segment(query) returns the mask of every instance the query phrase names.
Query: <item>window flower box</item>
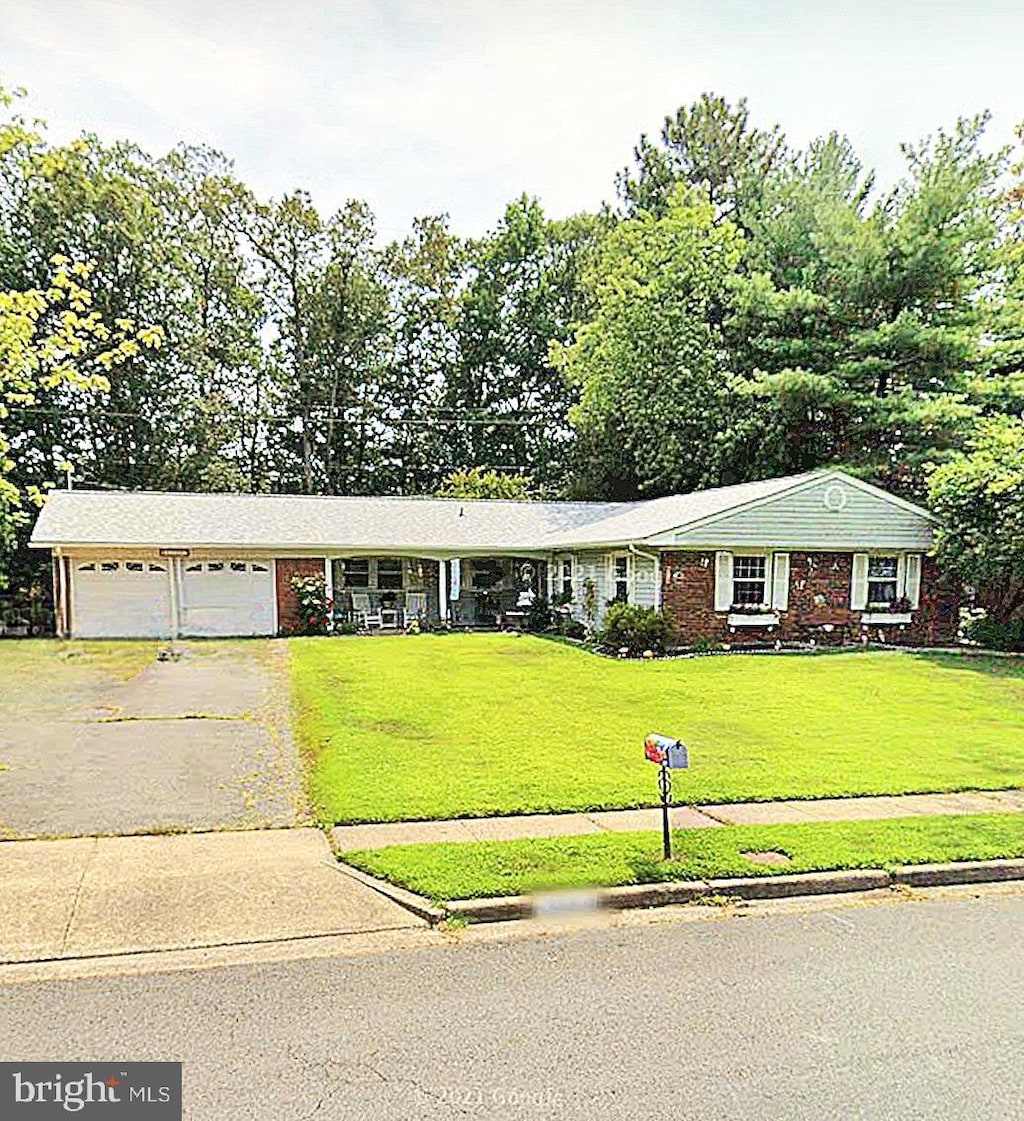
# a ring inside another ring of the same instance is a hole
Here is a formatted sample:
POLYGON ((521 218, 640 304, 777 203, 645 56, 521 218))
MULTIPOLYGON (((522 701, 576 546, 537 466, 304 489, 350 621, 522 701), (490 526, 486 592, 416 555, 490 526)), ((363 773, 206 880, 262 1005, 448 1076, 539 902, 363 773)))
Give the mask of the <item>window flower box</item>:
POLYGON ((906 625, 912 623, 912 614, 908 612, 874 611, 868 611, 861 615, 861 626, 890 625, 906 625))
POLYGON ((744 627, 773 627, 779 624, 779 613, 769 610, 755 612, 741 611, 733 611, 728 616, 727 621, 729 628, 744 627))

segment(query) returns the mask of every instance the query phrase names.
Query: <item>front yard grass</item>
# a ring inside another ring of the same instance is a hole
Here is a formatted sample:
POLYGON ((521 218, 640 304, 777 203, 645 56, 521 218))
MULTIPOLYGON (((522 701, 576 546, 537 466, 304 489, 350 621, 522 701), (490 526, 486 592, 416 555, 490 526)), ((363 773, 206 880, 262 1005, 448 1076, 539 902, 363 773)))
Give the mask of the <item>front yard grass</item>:
POLYGON ((545 890, 860 868, 883 868, 903 864, 1024 857, 1024 814, 995 814, 952 817, 919 817, 873 821, 764 826, 733 826, 676 831, 673 836, 675 861, 662 863, 660 833, 600 834, 518 841, 398 846, 378 850, 344 853, 343 861, 435 900, 527 894, 545 890), (786 853, 792 863, 781 867, 754 863, 742 853, 767 851, 786 853))
POLYGON ((645 662, 608 660, 544 639, 497 634, 443 636, 295 639, 290 643, 297 733, 305 757, 310 794, 319 818, 336 823, 631 807, 656 803, 655 767, 643 761, 641 742, 650 730, 678 735, 690 745, 692 770, 676 777, 677 802, 708 802, 1006 788, 1024 784, 1024 666, 1017 661, 879 651, 810 655, 756 655, 645 662))

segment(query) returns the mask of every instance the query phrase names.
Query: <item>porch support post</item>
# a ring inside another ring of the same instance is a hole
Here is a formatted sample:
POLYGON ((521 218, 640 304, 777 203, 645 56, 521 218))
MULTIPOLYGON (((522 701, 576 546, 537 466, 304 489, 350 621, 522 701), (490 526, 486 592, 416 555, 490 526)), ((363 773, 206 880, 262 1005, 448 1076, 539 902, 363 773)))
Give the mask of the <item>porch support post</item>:
POLYGON ((449 565, 447 559, 438 559, 439 573, 438 585, 439 589, 439 605, 440 617, 442 624, 447 624, 449 620, 450 608, 449 600, 450 594, 450 580, 449 565))
POLYGON ((55 627, 58 638, 69 638, 67 598, 66 569, 64 559, 59 548, 54 551, 54 559, 55 627))
POLYGON ((334 627, 334 611, 333 602, 334 598, 333 575, 333 563, 331 557, 324 557, 325 598, 332 604, 327 619, 327 627, 328 631, 333 631, 334 627))
POLYGON ((167 567, 169 598, 168 604, 169 616, 169 636, 172 640, 176 640, 180 634, 181 606, 179 593, 181 586, 181 560, 176 557, 169 557, 167 567))

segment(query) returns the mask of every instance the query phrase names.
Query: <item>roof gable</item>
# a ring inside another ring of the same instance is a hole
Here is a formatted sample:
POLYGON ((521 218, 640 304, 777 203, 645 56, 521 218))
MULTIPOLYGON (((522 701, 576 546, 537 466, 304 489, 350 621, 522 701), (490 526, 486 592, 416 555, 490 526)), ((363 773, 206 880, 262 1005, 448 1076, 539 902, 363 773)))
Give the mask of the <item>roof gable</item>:
POLYGON ((736 547, 760 547, 834 549, 900 549, 927 550, 932 544, 936 519, 927 510, 835 469, 796 480, 787 488, 653 535, 647 544, 736 547))

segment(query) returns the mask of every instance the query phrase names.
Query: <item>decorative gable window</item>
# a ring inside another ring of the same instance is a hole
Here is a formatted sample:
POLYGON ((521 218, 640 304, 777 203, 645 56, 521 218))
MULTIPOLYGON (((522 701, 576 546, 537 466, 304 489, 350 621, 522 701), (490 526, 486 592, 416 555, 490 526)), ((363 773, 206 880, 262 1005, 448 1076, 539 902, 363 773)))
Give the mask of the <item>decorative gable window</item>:
POLYGON ((767 585, 767 557, 763 555, 734 555, 733 559, 732 572, 732 605, 741 606, 763 606, 768 604, 767 585))

